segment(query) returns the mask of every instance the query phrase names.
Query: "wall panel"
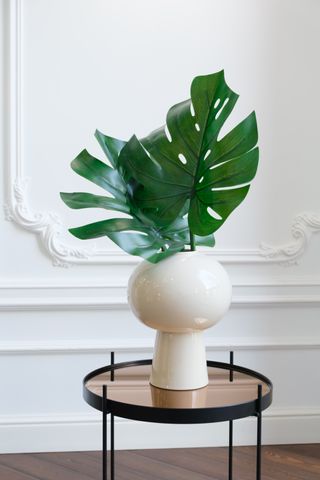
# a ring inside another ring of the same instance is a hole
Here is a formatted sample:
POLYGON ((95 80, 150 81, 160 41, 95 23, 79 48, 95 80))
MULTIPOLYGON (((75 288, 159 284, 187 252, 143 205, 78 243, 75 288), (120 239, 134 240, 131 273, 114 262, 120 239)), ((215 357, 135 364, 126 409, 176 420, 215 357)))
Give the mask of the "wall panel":
MULTIPOLYGON (((86 372, 106 362, 110 351, 115 348, 119 360, 150 357, 155 334, 136 321, 126 305, 126 282, 138 260, 123 253, 107 240, 80 242, 68 235, 67 228, 103 217, 100 212, 69 211, 59 199, 59 191, 90 190, 90 185, 70 171, 69 163, 84 146, 97 156, 102 156, 93 138, 95 128, 124 139, 134 132, 141 136, 162 124, 169 105, 188 97, 190 80, 196 75, 225 69, 228 83, 241 94, 239 102, 228 123, 229 128, 255 108, 258 120, 261 154, 260 169, 245 202, 217 234, 217 247, 209 253, 223 262, 233 282, 233 302, 226 319, 206 334, 208 358, 227 359, 229 349, 234 349, 237 362, 262 371, 275 381, 275 399, 265 418, 264 441, 270 443, 307 442, 320 441, 319 374, 315 367, 319 362, 320 259, 319 254, 320 208, 318 190, 319 166, 317 149, 319 98, 314 93, 320 80, 318 56, 320 5, 316 0, 262 0, 213 0, 155 2, 120 0, 4 0, 1 4, 2 39, 1 64, 5 73, 0 79, 3 108, 0 125, 4 216, 0 218, 0 354, 3 394, 0 399, 0 450, 4 452, 97 449, 100 444, 100 419, 81 399, 81 379, 86 372)), ((226 444, 227 426, 194 426, 190 436, 186 429, 133 423, 118 419, 118 448, 217 445, 226 444)), ((248 419, 238 426, 236 443, 254 443, 253 423, 248 419)))

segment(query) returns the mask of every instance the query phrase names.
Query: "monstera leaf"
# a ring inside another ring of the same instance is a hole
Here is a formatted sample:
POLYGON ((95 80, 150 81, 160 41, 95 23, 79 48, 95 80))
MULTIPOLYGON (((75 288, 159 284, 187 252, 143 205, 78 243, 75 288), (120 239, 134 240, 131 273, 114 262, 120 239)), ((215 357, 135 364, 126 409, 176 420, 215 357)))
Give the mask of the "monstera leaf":
POLYGON ((75 209, 90 208, 100 208, 121 213, 120 218, 111 218, 68 230, 80 240, 107 236, 126 252, 146 258, 154 263, 189 246, 192 251, 196 245, 214 246, 214 233, 246 196, 251 181, 255 175, 258 162, 258 150, 255 146, 258 138, 255 114, 252 113, 223 137, 219 138, 223 126, 233 109, 238 97, 226 84, 223 71, 211 75, 196 77, 191 85, 191 98, 172 107, 167 114, 167 124, 141 140, 134 136, 127 142, 96 132, 96 137, 108 160, 108 164, 97 159, 84 150, 73 161, 71 165, 74 171, 106 191, 108 196, 83 192, 61 193, 61 197, 68 206, 75 209))
POLYGON ((249 190, 249 184, 255 175, 258 162, 258 148, 254 148, 258 139, 255 113, 252 113, 222 138, 218 138, 222 127, 233 109, 238 97, 226 84, 223 71, 211 75, 195 77, 191 86, 191 98, 172 107, 168 112, 166 126, 156 130, 140 141, 134 136, 122 147, 117 164, 136 180, 136 188, 131 192, 132 200, 146 216, 162 227, 169 225, 177 219, 185 205, 189 204, 188 221, 191 233, 202 236, 212 234, 221 226, 233 210, 243 201, 249 190))
MULTIPOLYGON (((97 159, 84 150, 72 161, 71 166, 75 172, 107 191, 112 197, 82 192, 66 193, 60 193, 61 199, 72 209, 95 208, 100 208, 126 213, 131 218, 114 218, 101 221, 68 230, 76 237, 82 239, 89 239, 107 236, 126 252, 135 255, 139 255, 155 263, 183 249, 190 241, 188 224, 185 218, 179 217, 169 225, 159 226, 147 217, 135 204, 132 194, 133 190, 137 187, 137 183, 124 169, 119 167, 118 162, 119 153, 126 142, 106 136, 97 131, 96 136, 111 165, 110 166, 97 159)), ((207 237, 201 237, 199 244, 214 246, 214 239, 212 235, 207 237)))

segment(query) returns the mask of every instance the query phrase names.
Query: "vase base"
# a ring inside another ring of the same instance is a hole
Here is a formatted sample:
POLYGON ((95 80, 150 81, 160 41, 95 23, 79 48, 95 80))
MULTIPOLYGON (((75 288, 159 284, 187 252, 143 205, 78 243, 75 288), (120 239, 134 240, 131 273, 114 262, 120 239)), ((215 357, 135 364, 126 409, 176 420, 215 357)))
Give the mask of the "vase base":
POLYGON ((193 390, 205 387, 208 383, 208 377, 205 350, 202 335, 202 331, 194 331, 181 333, 177 333, 157 331, 150 381, 151 385, 162 389, 171 390, 193 390))

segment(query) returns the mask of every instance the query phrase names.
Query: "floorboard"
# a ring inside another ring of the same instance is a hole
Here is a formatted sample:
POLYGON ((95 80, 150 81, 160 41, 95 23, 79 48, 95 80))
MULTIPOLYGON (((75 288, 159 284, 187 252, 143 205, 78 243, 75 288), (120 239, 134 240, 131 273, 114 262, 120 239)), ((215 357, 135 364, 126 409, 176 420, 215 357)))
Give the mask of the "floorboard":
MULTIPOLYGON (((136 450, 116 452, 116 480, 228 480, 227 469, 227 462, 228 450, 224 448, 195 448, 188 449, 136 450)), ((101 452, 76 452, 70 453, 12 454, 6 454, 0 455, 0 480, 101 480, 101 452)), ((262 480, 320 480, 320 444, 294 445, 268 446, 263 446, 262 480)), ((255 447, 234 447, 234 480, 255 480, 255 447)))

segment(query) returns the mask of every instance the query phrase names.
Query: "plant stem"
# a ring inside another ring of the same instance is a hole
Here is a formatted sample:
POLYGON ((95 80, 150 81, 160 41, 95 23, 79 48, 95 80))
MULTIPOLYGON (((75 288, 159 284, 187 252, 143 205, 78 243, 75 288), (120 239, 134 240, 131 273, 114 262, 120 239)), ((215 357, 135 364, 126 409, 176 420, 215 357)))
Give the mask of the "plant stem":
POLYGON ((189 230, 190 234, 190 247, 191 251, 195 251, 196 250, 195 241, 194 235, 192 234, 191 230, 189 230))

